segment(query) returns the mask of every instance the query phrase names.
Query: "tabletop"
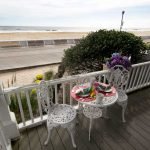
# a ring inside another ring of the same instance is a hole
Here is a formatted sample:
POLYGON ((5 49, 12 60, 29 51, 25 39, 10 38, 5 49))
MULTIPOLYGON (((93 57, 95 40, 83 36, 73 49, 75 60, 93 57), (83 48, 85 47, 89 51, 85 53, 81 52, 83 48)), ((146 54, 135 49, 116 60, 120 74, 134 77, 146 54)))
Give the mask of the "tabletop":
MULTIPOLYGON (((118 97, 118 94, 115 88, 113 87, 111 87, 111 92, 103 92, 104 97, 103 98, 101 102, 99 103, 96 102, 96 97, 91 97, 90 95, 86 95, 83 97, 77 95, 76 92, 78 89, 82 89, 83 87, 83 89, 88 87, 88 82, 87 84, 77 85, 72 88, 71 93, 72 98, 77 101, 83 104, 84 104, 96 107, 101 107, 101 108, 109 106, 113 104, 117 101, 118 97)), ((94 85, 100 84, 104 84, 102 83, 96 82, 94 85)))

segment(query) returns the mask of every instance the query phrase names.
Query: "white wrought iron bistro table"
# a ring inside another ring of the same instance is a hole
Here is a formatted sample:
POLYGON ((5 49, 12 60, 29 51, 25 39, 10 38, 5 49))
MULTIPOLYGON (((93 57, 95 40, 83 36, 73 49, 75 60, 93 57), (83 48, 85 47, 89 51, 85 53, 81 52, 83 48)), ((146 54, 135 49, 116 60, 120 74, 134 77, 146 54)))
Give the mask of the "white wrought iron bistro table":
MULTIPOLYGON (((98 118, 102 116, 102 110, 100 109, 103 109, 103 116, 104 118, 108 118, 107 113, 107 107, 114 104, 117 100, 118 98, 118 94, 115 88, 113 87, 111 87, 111 92, 103 92, 104 97, 103 98, 101 101, 102 102, 97 103, 96 98, 94 97, 90 97, 90 95, 84 96, 86 97, 81 97, 76 94, 76 91, 79 89, 88 87, 88 84, 84 84, 82 85, 77 85, 72 88, 71 93, 72 98, 76 101, 79 102, 79 107, 80 105, 79 109, 83 110, 83 114, 88 118, 90 119, 89 134, 89 139, 90 141, 90 136, 92 125, 92 120, 96 118, 98 118)), ((94 86, 98 84, 102 84, 103 83, 95 82, 94 86)))

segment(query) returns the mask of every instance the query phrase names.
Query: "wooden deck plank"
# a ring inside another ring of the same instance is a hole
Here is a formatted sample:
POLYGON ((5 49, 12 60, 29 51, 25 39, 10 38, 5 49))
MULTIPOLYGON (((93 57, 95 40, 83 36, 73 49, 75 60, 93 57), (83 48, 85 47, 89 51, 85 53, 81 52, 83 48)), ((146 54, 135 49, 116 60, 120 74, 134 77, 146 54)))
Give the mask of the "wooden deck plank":
POLYGON ((51 142, 51 139, 45 147, 44 143, 47 137, 47 131, 44 124, 43 124, 39 126, 38 125, 37 130, 38 134, 42 148, 42 150, 53 150, 53 146, 51 142))
POLYGON ((106 143, 108 142, 104 139, 101 138, 103 137, 99 134, 98 133, 96 130, 93 130, 93 134, 91 135, 91 139, 93 139, 97 145, 98 145, 101 150, 112 150, 111 145, 108 144, 110 143, 106 143))
POLYGON ((51 136, 50 137, 53 147, 54 150, 65 150, 65 148, 64 144, 63 144, 61 139, 60 136, 59 136, 57 131, 56 128, 53 128, 51 132, 51 136))
POLYGON ((135 137, 131 135, 126 129, 125 125, 122 125, 122 123, 118 124, 120 123, 118 123, 114 120, 113 122, 114 126, 112 127, 116 127, 115 128, 120 134, 128 143, 129 144, 136 150, 143 150, 144 149, 142 145, 138 142, 136 138, 133 138, 135 137))
POLYGON ((102 137, 112 149, 113 150, 122 150, 122 148, 116 139, 113 138, 110 132, 109 132, 107 127, 106 126, 106 120, 100 118, 96 120, 96 123, 92 123, 95 125, 94 128, 95 129, 97 133, 99 133, 102 137))
POLYGON ((66 150, 74 150, 72 143, 71 138, 67 131, 68 130, 61 127, 59 128, 57 128, 58 135, 59 135, 64 145, 66 150))
POLYGON ((78 116, 79 123, 77 127, 77 132, 81 134, 79 135, 84 138, 83 139, 82 141, 84 141, 88 147, 89 150, 94 150, 92 149, 97 150, 99 150, 99 147, 96 142, 95 144, 95 142, 93 139, 92 141, 92 137, 90 143, 88 138, 89 134, 89 130, 88 132, 89 122, 88 123, 86 118, 85 120, 85 116, 82 115, 80 118, 78 116))
POLYGON ((149 146, 149 142, 148 142, 137 132, 132 128, 129 126, 127 126, 126 129, 130 134, 131 132, 131 135, 135 137, 139 143, 143 146, 143 150, 145 147, 145 149, 149 149, 150 145, 149 146))
POLYGON ((21 136, 19 142, 19 150, 30 150, 29 139, 27 134, 27 130, 25 129, 22 133, 21 131, 21 136))
POLYGON ((134 120, 136 124, 146 132, 148 132, 150 135, 150 130, 149 126, 144 123, 144 122, 137 118, 138 119, 134 120))
POLYGON ((29 142, 30 148, 32 150, 42 150, 42 146, 41 146, 39 137, 37 131, 36 126, 35 128, 31 128, 27 129, 27 133, 29 138, 29 142))
MULTIPOLYGON (((143 150, 144 148, 142 144, 138 142, 137 138, 130 133, 127 129, 127 128, 129 121, 128 119, 127 122, 128 123, 122 123, 120 119, 122 118, 118 118, 118 114, 119 114, 118 110, 116 108, 114 109, 113 110, 113 114, 112 112, 113 117, 111 116, 113 119, 111 119, 113 124, 113 126, 120 134, 134 149, 139 150, 143 150)), ((121 114, 121 109, 119 109, 119 110, 121 114)), ((129 108, 129 105, 128 106, 129 108)))
POLYGON ((113 124, 112 120, 110 120, 111 122, 111 126, 114 131, 112 132, 116 132, 119 136, 120 138, 120 142, 123 148, 123 149, 134 150, 135 149, 130 143, 122 134, 120 131, 121 130, 117 130, 119 129, 114 125, 116 124, 113 124))
POLYGON ((149 149, 150 145, 149 143, 150 141, 150 129, 147 128, 147 126, 150 126, 150 108, 149 110, 150 104, 150 97, 148 97, 147 94, 142 93, 140 92, 144 91, 143 90, 138 93, 135 94, 139 94, 141 93, 141 97, 137 99, 136 98, 135 96, 131 95, 130 100, 131 102, 129 103, 132 108, 135 107, 133 108, 137 108, 133 110, 135 111, 131 111, 131 108, 130 111, 129 111, 131 115, 130 114, 131 118, 130 116, 131 119, 129 123, 129 129, 130 127, 132 128, 132 132, 137 132, 136 137, 138 138, 139 136, 139 140, 141 141, 145 148, 149 149), (142 123, 143 121, 144 123, 144 124, 142 123), (138 137, 137 134, 139 135, 138 137), (146 95, 147 97, 145 97, 146 95))
POLYGON ((11 141, 11 143, 13 150, 19 150, 19 144, 18 140, 14 141, 11 141))
POLYGON ((150 126, 150 120, 144 118, 146 117, 142 116, 145 115, 141 112, 140 114, 136 114, 140 112, 135 111, 133 112, 129 112, 130 115, 134 115, 133 116, 129 118, 129 116, 128 118, 127 116, 128 120, 132 120, 134 117, 135 119, 134 120, 139 120, 139 121, 144 123, 145 125, 150 126))
MULTIPOLYGON (((98 149, 107 150, 111 150, 111 146, 110 148, 109 145, 105 142, 107 141, 104 141, 100 135, 100 133, 99 135, 96 131, 95 133, 94 126, 93 124, 92 128, 91 135, 91 142, 93 142, 100 148, 98 149)), ((87 131, 88 135, 89 133, 89 119, 87 119, 83 114, 81 117, 80 115, 80 119, 83 123, 82 128, 87 131)), ((95 124, 95 120, 94 119, 93 123, 94 125, 95 124)), ((87 138, 88 140, 88 136, 87 134, 87 138)))
POLYGON ((80 133, 79 131, 81 127, 80 124, 76 126, 75 135, 75 136, 77 147, 78 150, 90 150, 90 148, 88 148, 88 145, 86 141, 84 140, 89 138, 87 137, 85 137, 81 135, 81 131, 80 133))
POLYGON ((130 122, 129 125, 132 129, 133 127, 135 131, 136 129, 136 133, 137 132, 142 136, 149 141, 150 141, 150 134, 147 132, 142 128, 141 128, 134 120, 130 122))
MULTIPOLYGON (((149 120, 145 120, 142 116, 142 115, 139 116, 139 115, 137 115, 137 111, 133 112, 129 114, 132 114, 132 121, 134 119, 135 124, 137 125, 146 132, 150 133, 150 128, 149 127, 150 125, 149 124, 147 124, 149 122, 149 120)), ((129 117, 128 117, 129 118, 129 117)), ((129 120, 129 119, 128 120, 129 120)), ((131 119, 130 120, 131 120, 131 119)))
POLYGON ((123 150, 129 149, 127 150, 133 150, 134 148, 122 137, 118 131, 119 130, 116 130, 113 126, 112 120, 108 119, 109 120, 105 120, 105 125, 112 138, 118 143, 123 150))

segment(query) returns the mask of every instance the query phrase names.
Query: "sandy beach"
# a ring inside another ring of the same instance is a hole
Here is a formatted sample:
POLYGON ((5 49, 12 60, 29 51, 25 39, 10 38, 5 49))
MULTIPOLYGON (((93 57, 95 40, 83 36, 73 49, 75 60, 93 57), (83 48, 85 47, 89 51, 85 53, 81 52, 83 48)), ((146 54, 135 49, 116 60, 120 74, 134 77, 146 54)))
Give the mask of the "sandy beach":
POLYGON ((128 31, 131 33, 135 34, 137 36, 150 36, 150 31, 128 31))
POLYGON ((30 68, 17 70, 9 71, 11 72, 0 73, 0 80, 3 84, 5 88, 8 88, 8 84, 10 88, 13 85, 11 84, 12 82, 13 76, 16 75, 16 82, 13 86, 20 86, 29 84, 33 83, 34 80, 37 74, 43 74, 48 71, 50 71, 50 70, 54 72, 55 75, 57 73, 59 64, 56 64, 52 65, 42 66, 30 68))
MULTIPOLYGON (((36 32, 30 32, 32 31, 28 32, 24 31, 25 32, 18 31, 20 32, 0 32, 0 41, 18 41, 35 40, 47 40, 64 39, 79 39, 88 35, 89 32, 57 32, 53 31, 55 32, 46 31, 38 32, 40 31, 36 32)), ((150 30, 148 31, 144 31, 141 30, 137 31, 127 31, 134 34, 138 36, 150 36, 150 30)))
POLYGON ((79 39, 87 35, 89 33, 87 32, 52 32, 44 31, 46 32, 42 31, 44 32, 12 32, 0 33, 0 41, 17 41, 34 40, 46 40, 63 39, 79 39))

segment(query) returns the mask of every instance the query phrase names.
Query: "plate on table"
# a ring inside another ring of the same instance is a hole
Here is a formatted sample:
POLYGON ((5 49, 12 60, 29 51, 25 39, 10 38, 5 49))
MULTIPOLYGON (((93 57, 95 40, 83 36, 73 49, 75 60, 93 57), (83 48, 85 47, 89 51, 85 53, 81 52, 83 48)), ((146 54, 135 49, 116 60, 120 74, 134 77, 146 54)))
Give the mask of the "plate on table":
POLYGON ((110 89, 103 91, 107 93, 108 93, 112 92, 112 88, 110 89))
POLYGON ((100 92, 108 93, 112 92, 112 87, 109 85, 107 85, 103 83, 99 84, 101 83, 96 83, 95 86, 97 91, 100 92))
POLYGON ((86 97, 90 96, 90 87, 86 86, 80 86, 77 90, 76 88, 75 94, 80 97, 86 97))
POLYGON ((83 97, 87 97, 91 94, 87 94, 83 95, 79 95, 77 96, 83 97))

